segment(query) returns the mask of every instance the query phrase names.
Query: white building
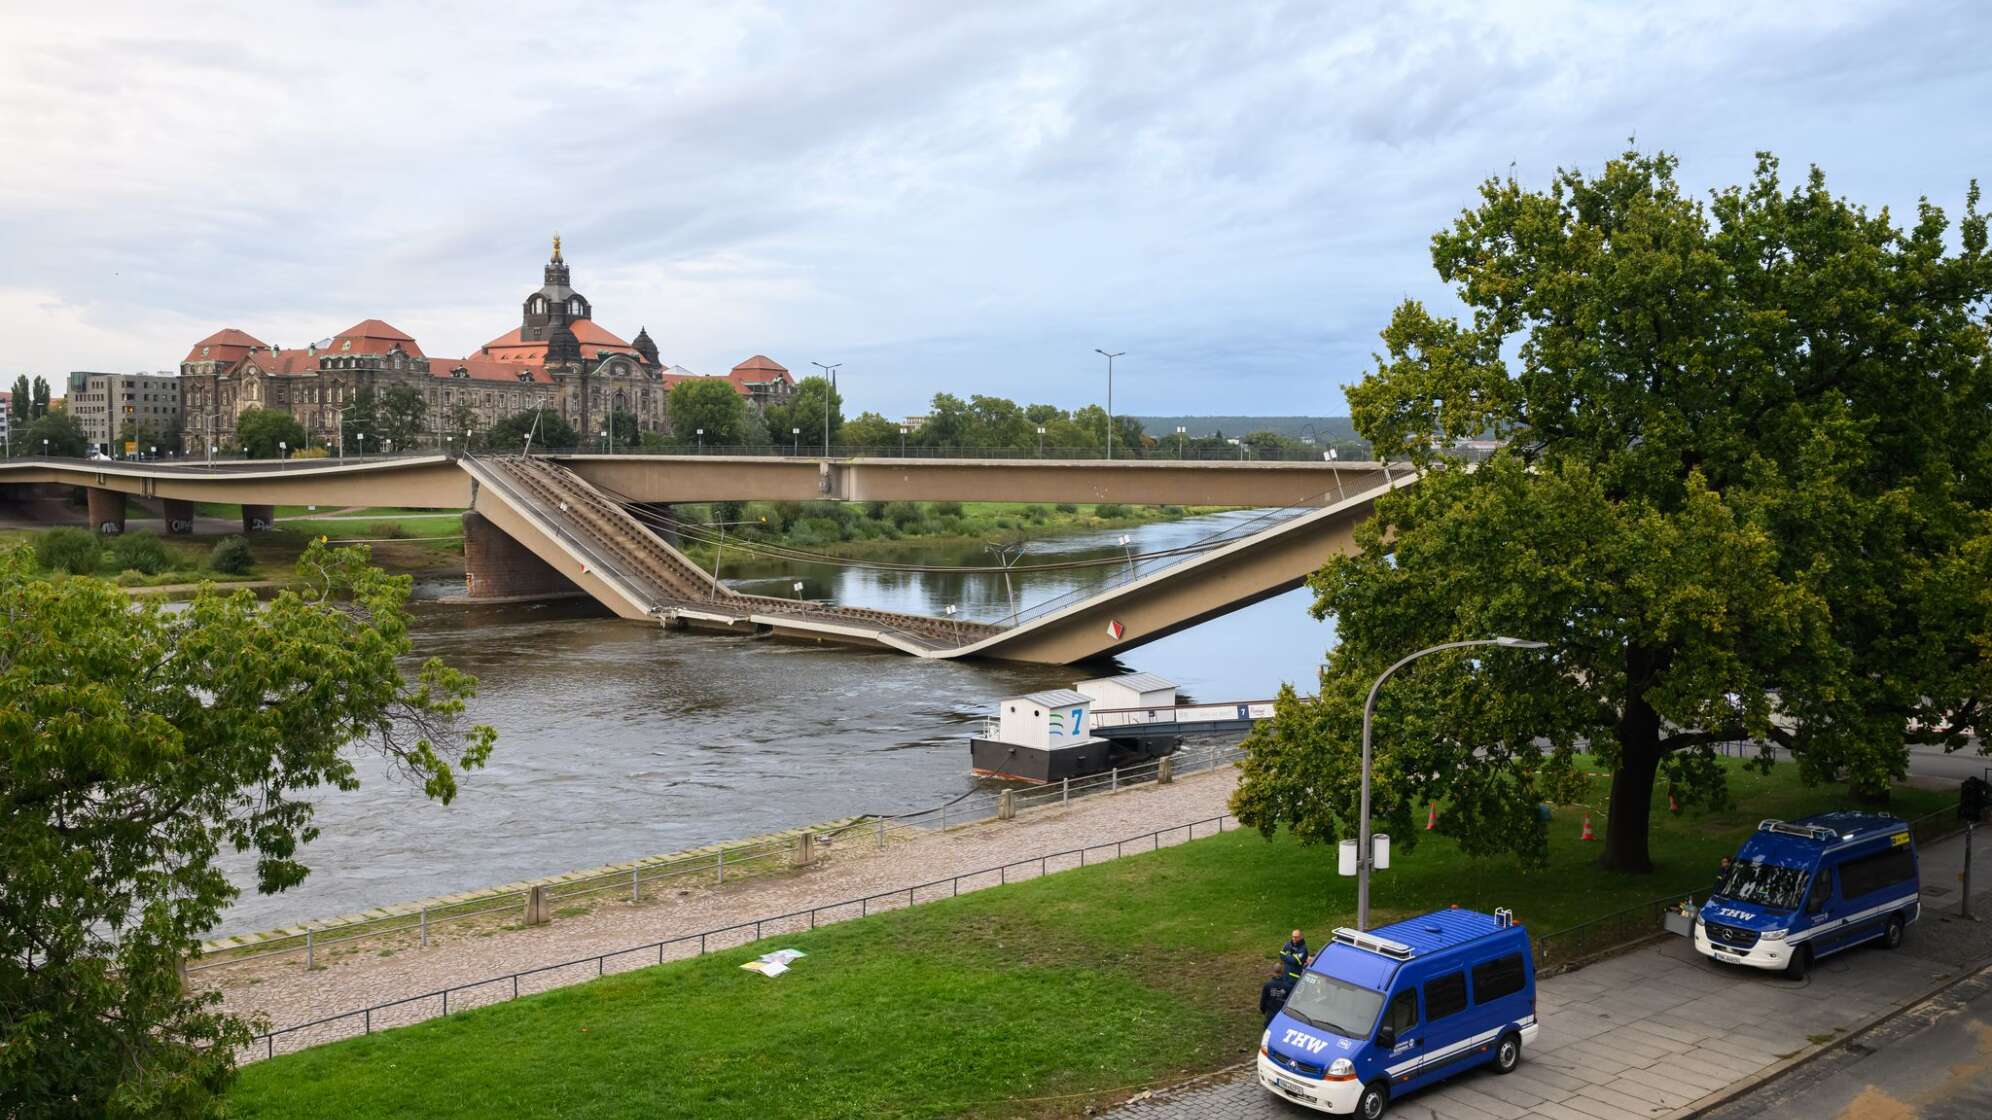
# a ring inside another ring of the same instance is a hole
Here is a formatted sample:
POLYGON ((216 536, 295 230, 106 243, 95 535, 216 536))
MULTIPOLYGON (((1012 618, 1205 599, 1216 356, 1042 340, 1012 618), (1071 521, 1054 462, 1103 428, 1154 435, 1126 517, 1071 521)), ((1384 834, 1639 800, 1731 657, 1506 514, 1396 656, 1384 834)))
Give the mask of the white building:
POLYGON ((1174 707, 1177 701, 1177 685, 1152 673, 1131 673, 1112 677, 1082 681, 1074 686, 1077 691, 1093 699, 1100 710, 1174 707))

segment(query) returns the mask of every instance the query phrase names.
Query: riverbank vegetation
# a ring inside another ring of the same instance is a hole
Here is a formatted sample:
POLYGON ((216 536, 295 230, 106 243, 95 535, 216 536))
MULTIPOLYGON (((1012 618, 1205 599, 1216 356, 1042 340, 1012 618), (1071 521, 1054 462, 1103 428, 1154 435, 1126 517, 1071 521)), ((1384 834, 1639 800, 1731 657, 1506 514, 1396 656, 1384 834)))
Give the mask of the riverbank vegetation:
POLYGON ((64 526, 42 531, 0 530, 0 551, 19 550, 27 562, 23 572, 28 578, 50 579, 71 576, 100 576, 122 587, 152 587, 197 583, 204 580, 224 583, 258 578, 260 570, 249 544, 239 536, 206 537, 162 537, 140 531, 106 537, 80 527, 64 526))
MULTIPOLYGON (((1221 507, 1139 506, 1115 504, 960 502, 824 502, 713 503, 676 506, 670 516, 690 527, 680 531, 681 549, 701 563, 709 564, 716 553, 719 525, 725 524, 729 550, 761 541, 850 559, 930 548, 987 544, 1002 546, 1024 544, 1032 539, 1175 520, 1216 510, 1221 507)), ((666 525, 658 516, 639 515, 655 529, 666 525)))
MULTIPOLYGON (((521 1100, 564 1116, 694 1115, 719 1118, 1075 1115, 1142 1086, 1228 1066, 1248 1057, 1260 1027, 1254 996, 1285 932, 1298 924, 1315 939, 1353 919, 1353 880, 1336 876, 1332 848, 1238 831, 1092 867, 839 924, 249 1065, 229 1103, 239 1117, 483 1116, 514 1109, 521 1100), (810 955, 773 981, 738 967, 763 951, 791 945, 810 955)), ((1449 906, 1512 907, 1535 935, 1568 928, 1666 894, 1704 890, 1717 864, 1763 816, 1797 816, 1841 804, 1836 790, 1804 787, 1791 767, 1762 775, 1733 760, 1723 762, 1741 809, 1672 817, 1661 800, 1653 843, 1660 874, 1635 881, 1597 868, 1594 844, 1578 841, 1581 805, 1557 812, 1546 866, 1527 865, 1511 855, 1471 859, 1443 831, 1378 875, 1374 894, 1382 921, 1449 906)), ((1900 788, 1895 810, 1908 817, 1950 802, 1942 792, 1900 788)), ((1607 776, 1590 773, 1594 807, 1602 804, 1607 776)))

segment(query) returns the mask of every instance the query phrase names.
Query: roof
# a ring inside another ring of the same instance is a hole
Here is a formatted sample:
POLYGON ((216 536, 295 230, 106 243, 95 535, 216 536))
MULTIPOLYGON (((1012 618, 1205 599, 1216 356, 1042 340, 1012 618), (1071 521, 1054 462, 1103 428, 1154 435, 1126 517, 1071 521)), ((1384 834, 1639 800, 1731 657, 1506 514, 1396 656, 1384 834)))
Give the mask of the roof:
POLYGON ((268 349, 268 344, 237 328, 226 328, 216 332, 194 344, 183 361, 219 360, 224 361, 237 361, 253 349, 268 349))
POLYGON ((1069 689, 1053 689, 1007 698, 1013 700, 1025 700, 1046 708, 1053 708, 1092 703, 1093 698, 1069 689))
MULTIPOLYGON (((633 354, 637 353, 630 343, 595 323, 593 319, 576 319, 567 324, 579 342, 584 346, 603 347, 633 354)), ((545 350, 546 340, 527 340, 522 338, 522 328, 516 327, 485 344, 485 349, 517 348, 545 350)))
POLYGON ((520 360, 510 360, 480 355, 466 358, 429 358, 430 377, 450 379, 455 369, 462 369, 469 379, 493 382, 520 383, 520 373, 526 373, 530 381, 549 384, 553 379, 539 363, 520 360))
POLYGON ((1138 692, 1165 691, 1174 691, 1178 686, 1173 682, 1152 673, 1136 672, 1111 677, 1090 679, 1078 683, 1082 686, 1089 684, 1107 684, 1118 685, 1138 692))
POLYGON ((739 372, 751 371, 774 374, 785 374, 789 372, 786 367, 764 355, 756 354, 735 365, 732 371, 739 372))
POLYGON ((388 353, 398 345, 406 353, 412 356, 422 356, 422 350, 412 337, 380 319, 368 318, 333 336, 327 350, 339 353, 388 353))
MULTIPOLYGON (((1500 925, 1493 915, 1465 909, 1446 909, 1368 930, 1366 935, 1410 947, 1413 961, 1478 941, 1489 935, 1521 927, 1500 925)), ((1405 960, 1332 940, 1319 951, 1313 969, 1382 991, 1405 960)))
POLYGON ((323 352, 303 349, 265 350, 248 356, 248 362, 267 374, 284 375, 315 371, 319 368, 318 357, 323 352))
POLYGON ((1906 829, 1908 824, 1899 818, 1885 814, 1854 810, 1837 810, 1809 816, 1793 823, 1827 828, 1838 834, 1842 841, 1906 829))

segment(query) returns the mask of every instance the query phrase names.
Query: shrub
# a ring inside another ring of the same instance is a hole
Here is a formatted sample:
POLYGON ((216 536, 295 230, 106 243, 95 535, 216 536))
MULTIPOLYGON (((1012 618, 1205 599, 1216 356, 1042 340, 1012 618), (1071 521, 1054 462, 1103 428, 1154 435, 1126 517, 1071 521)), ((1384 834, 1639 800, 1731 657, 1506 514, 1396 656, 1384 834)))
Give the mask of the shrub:
POLYGON ((1034 523, 1043 523, 1049 518, 1049 511, 1044 505, 1032 504, 1024 507, 1023 515, 1034 523))
POLYGON ((126 534, 118 537, 112 541, 109 549, 114 566, 126 571, 134 571, 147 575, 158 574, 171 566, 170 558, 162 543, 153 535, 126 534))
POLYGON ((917 503, 906 501, 895 501, 886 504, 882 512, 886 519, 903 529, 922 520, 923 514, 917 503))
POLYGON ((1165 505, 1160 508, 1163 515, 1170 516, 1182 516, 1186 514, 1185 507, 1178 505, 1165 505))
POLYGON ((1100 518, 1105 518, 1109 519, 1127 517, 1128 511, 1124 505, 1117 503, 1102 503, 1095 506, 1095 515, 1100 518))
POLYGON ((292 450, 289 458, 296 460, 308 460, 323 459, 329 457, 330 453, 325 447, 311 447, 292 450))
POLYGON ((961 517, 964 511, 962 503, 957 501, 944 501, 933 504, 933 514, 938 517, 961 517))
POLYGON ((42 569, 52 572, 65 572, 78 575, 92 574, 97 570, 101 554, 101 547, 95 534, 82 529, 64 527, 51 530, 41 535, 35 544, 36 561, 42 569))
POLYGON ((379 539, 404 539, 410 537, 411 533, 400 522, 389 521, 373 523, 370 527, 370 536, 379 539))
POLYGON ((880 501, 865 501, 863 505, 863 514, 865 518, 874 521, 885 520, 888 503, 880 501))
POLYGON ((829 520, 841 525, 853 519, 855 515, 845 503, 825 501, 812 501, 803 504, 802 509, 803 518, 829 520))
POLYGON ((242 575, 252 571, 254 560, 247 539, 233 535, 218 542, 209 556, 207 563, 210 570, 221 574, 242 575))
POLYGON ((135 569, 125 569, 116 576, 114 582, 118 585, 124 587, 138 586, 144 584, 147 577, 145 573, 135 569))
POLYGON ((1078 508, 1076 504, 1068 502, 1061 502, 1056 504, 1055 508, 1057 512, 1064 514, 1077 514, 1078 508))

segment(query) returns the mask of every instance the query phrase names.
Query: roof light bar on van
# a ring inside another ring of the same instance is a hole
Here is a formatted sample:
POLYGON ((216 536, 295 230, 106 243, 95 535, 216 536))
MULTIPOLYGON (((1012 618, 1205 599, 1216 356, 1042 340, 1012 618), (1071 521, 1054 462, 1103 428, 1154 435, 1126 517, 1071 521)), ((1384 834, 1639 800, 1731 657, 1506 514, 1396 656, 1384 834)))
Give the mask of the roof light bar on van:
POLYGON ((1496 908, 1493 913, 1497 928, 1508 928, 1515 924, 1512 910, 1508 908, 1496 908))
POLYGON ((1333 941, 1399 960, 1409 960, 1415 951, 1407 945, 1350 928, 1342 927, 1333 931, 1333 941))
POLYGON ((1759 831, 1767 832, 1826 842, 1842 839, 1835 830, 1821 826, 1796 824, 1774 819, 1767 819, 1760 822, 1759 831))

